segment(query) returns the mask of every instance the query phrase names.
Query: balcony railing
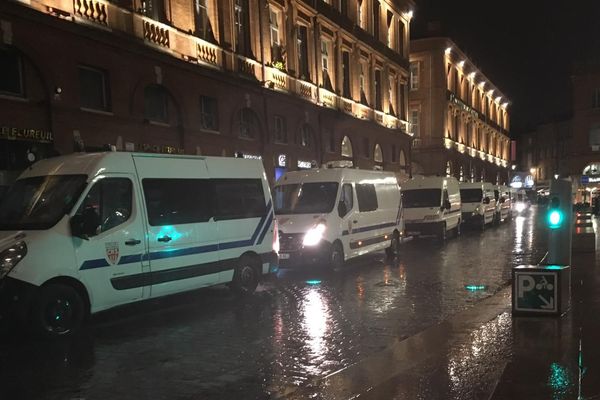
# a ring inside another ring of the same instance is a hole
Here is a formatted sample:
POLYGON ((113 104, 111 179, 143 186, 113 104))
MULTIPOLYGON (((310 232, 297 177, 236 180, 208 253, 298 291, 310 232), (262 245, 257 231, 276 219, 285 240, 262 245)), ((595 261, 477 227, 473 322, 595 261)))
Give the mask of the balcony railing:
MULTIPOLYGON (((360 119, 373 121, 382 126, 410 135, 410 124, 391 114, 376 110, 368 106, 325 89, 319 88, 311 82, 299 79, 278 68, 238 54, 169 25, 121 7, 117 4, 106 0, 39 0, 47 12, 58 17, 100 27, 106 29, 128 33, 159 49, 188 62, 219 69, 228 68, 247 78, 256 80, 268 88, 293 94, 309 102, 340 111, 360 119)), ((36 3, 35 8, 40 9, 40 4, 36 3)), ((22 2, 34 7, 33 3, 22 2)), ((403 60, 393 59, 398 62, 403 60)), ((395 58, 400 57, 396 53, 395 58)))
POLYGON ((91 22, 93 22, 104 26, 108 26, 108 6, 105 2, 98 0, 73 0, 73 6, 74 14, 91 22))

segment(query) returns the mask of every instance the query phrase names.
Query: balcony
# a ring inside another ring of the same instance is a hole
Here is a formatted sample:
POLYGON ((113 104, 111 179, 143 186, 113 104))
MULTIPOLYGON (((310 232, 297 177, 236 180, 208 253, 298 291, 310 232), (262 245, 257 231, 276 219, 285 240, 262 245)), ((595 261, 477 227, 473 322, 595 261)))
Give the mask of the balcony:
MULTIPOLYGON (((274 65, 264 64, 252 58, 242 56, 189 33, 141 14, 121 7, 107 0, 40 0, 33 2, 23 2, 22 4, 63 19, 108 31, 121 32, 140 40, 146 45, 189 63, 220 70, 227 68, 254 82, 259 82, 269 89, 294 95, 315 104, 342 112, 359 119, 372 121, 397 133, 404 133, 410 136, 410 124, 393 115, 370 107, 317 86, 311 82, 299 79, 287 73, 284 66, 280 69, 274 65)), ((388 49, 381 43, 369 43, 401 65, 408 69, 408 60, 388 49)), ((367 34, 361 31, 357 36, 358 40, 367 34)), ((373 37, 363 38, 370 42, 374 41, 373 37)))

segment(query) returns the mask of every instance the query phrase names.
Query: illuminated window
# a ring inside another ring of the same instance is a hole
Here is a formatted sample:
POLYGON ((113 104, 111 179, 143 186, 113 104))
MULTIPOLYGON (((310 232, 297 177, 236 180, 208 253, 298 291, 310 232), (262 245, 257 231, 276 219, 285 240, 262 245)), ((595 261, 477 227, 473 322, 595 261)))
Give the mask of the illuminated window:
POLYGON ((236 52, 243 55, 250 55, 249 27, 248 0, 235 0, 234 11, 234 20, 236 44, 236 52))
POLYGON ((411 62, 410 65, 410 89, 413 90, 418 90, 419 88, 419 62, 411 62))
POLYGON ((164 22, 166 20, 165 16, 164 7, 164 0, 143 0, 141 3, 142 7, 141 8, 142 13, 147 17, 151 18, 155 20, 164 22))
POLYGON ((348 136, 344 136, 344 137, 341 144, 341 153, 342 157, 354 158, 353 157, 353 151, 351 142, 348 136))
POLYGON ((382 150, 379 144, 376 144, 374 149, 374 153, 373 158, 375 162, 379 163, 383 163, 383 157, 382 150))
POLYGON ((378 0, 373 0, 373 35, 375 39, 379 39, 380 37, 380 4, 378 0))
POLYGON ((419 137, 420 135, 419 123, 420 118, 420 114, 419 110, 414 109, 410 111, 410 121, 411 132, 415 137, 419 137))
POLYGON ((270 23, 270 30, 271 52, 271 59, 272 63, 284 63, 284 48, 282 45, 282 13, 278 10, 272 7, 271 6, 269 15, 270 23))
POLYGON ((377 69, 378 70, 375 70, 375 107, 377 110, 382 110, 382 75, 381 70, 377 69))
POLYGON ((342 79, 343 77, 342 93, 343 97, 351 98, 351 76, 350 53, 347 51, 342 51, 342 79))
POLYGON ((308 55, 308 30, 306 26, 300 25, 297 30, 297 48, 299 75, 300 78, 306 80, 310 80, 309 68, 308 55))
POLYGON ((321 49, 322 71, 322 84, 324 88, 330 91, 333 91, 331 80, 331 65, 330 60, 331 46, 331 42, 322 38, 321 43, 321 49))
POLYGON ((362 0, 357 0, 357 20, 358 26, 364 29, 365 29, 365 19, 363 5, 364 1, 362 0))
POLYGON ((368 66, 366 60, 361 60, 360 63, 359 88, 360 86, 360 102, 363 104, 368 106, 367 91, 367 82, 368 66))
POLYGON ((195 34, 199 37, 205 40, 213 42, 215 41, 213 36, 212 29, 210 21, 208 14, 208 9, 207 2, 210 0, 194 0, 194 6, 195 28, 195 34))

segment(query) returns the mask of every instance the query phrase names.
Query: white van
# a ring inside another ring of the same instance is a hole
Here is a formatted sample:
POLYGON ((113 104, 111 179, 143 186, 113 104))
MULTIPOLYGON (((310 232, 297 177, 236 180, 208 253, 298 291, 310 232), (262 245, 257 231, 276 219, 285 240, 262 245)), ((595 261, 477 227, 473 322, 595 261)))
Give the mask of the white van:
POLYGON ((400 189, 395 175, 389 172, 373 171, 342 168, 333 168, 288 172, 278 181, 274 189, 275 212, 280 232, 280 266, 287 267, 325 263, 336 269, 342 266, 346 260, 375 251, 386 249, 391 257, 398 253, 403 227, 402 209, 400 189))
POLYGON ((496 223, 499 223, 503 221, 509 221, 512 217, 512 209, 511 192, 509 186, 499 185, 495 185, 494 188, 494 197, 496 201, 496 205, 495 216, 494 218, 496 223))
POLYGON ((402 190, 405 224, 407 236, 436 235, 441 241, 445 240, 448 231, 453 231, 460 236, 461 214, 461 200, 458 181, 453 177, 423 176, 418 176, 402 184, 402 190))
POLYGON ((78 327, 86 315, 128 303, 228 282, 236 292, 253 293, 261 276, 277 268, 277 238, 269 186, 260 160, 109 152, 92 154, 76 154, 39 161, 21 175, 6 195, 0 207, 0 279, 2 297, 22 315, 27 314, 37 329, 49 335, 65 334, 78 327))
POLYGON ((494 189, 492 184, 487 182, 476 182, 472 183, 466 182, 459 183, 462 206, 462 222, 472 224, 479 227, 483 230, 487 224, 492 224, 494 219, 496 203, 494 195, 494 189))

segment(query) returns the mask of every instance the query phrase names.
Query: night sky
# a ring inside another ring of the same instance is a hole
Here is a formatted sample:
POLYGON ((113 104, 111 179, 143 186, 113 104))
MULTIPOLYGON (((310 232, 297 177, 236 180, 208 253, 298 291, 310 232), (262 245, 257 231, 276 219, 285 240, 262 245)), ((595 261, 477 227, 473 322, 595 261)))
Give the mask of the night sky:
POLYGON ((507 0, 501 1, 479 0, 415 0, 416 8, 412 26, 412 39, 433 36, 446 36, 451 38, 479 68, 511 101, 511 137, 517 137, 520 133, 533 130, 538 123, 569 118, 570 113, 571 77, 575 66, 581 63, 600 62, 600 0, 507 0), (439 21, 437 34, 427 33, 430 21, 439 21))

